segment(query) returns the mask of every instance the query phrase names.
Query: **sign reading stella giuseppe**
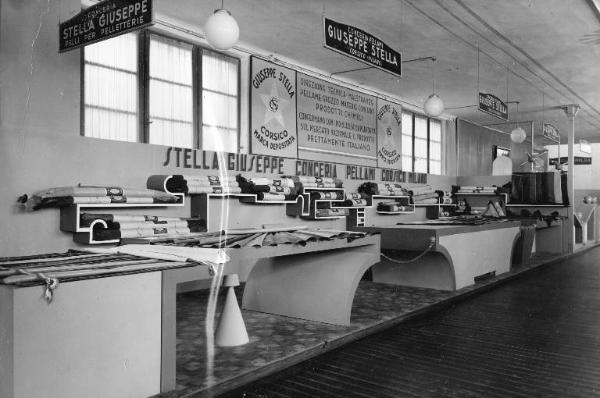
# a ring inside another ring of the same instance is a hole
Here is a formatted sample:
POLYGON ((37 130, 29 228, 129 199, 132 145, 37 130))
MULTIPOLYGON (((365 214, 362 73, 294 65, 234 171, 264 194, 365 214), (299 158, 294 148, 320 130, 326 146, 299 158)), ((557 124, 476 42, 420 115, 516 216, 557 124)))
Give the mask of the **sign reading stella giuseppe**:
POLYGON ((385 71, 397 76, 401 77, 402 67, 401 54, 388 46, 382 41, 376 37, 362 30, 355 27, 324 18, 324 43, 325 47, 356 59, 367 64, 385 71))
POLYGON ((484 112, 501 119, 507 121, 509 120, 508 112, 508 108, 506 104, 501 100, 497 97, 492 94, 480 92, 478 98, 478 107, 480 111, 484 112))
POLYGON ((75 16, 64 22, 60 23, 59 30, 59 52, 71 50, 85 45, 104 40, 129 32, 143 28, 153 23, 152 10, 152 0, 106 0, 89 7, 75 16))
POLYGON ((297 157, 296 105, 296 72, 287 68, 266 61, 252 56, 251 65, 251 153, 289 157, 297 157))
POLYGON ((375 159, 377 150, 376 139, 376 102, 375 97, 342 87, 329 82, 306 75, 298 73, 298 88, 297 109, 299 149, 315 152, 337 154, 348 156, 375 159))
POLYGON ((388 167, 401 166, 402 114, 402 110, 400 105, 378 98, 377 101, 377 137, 378 141, 377 154, 378 166, 383 167, 388 167))

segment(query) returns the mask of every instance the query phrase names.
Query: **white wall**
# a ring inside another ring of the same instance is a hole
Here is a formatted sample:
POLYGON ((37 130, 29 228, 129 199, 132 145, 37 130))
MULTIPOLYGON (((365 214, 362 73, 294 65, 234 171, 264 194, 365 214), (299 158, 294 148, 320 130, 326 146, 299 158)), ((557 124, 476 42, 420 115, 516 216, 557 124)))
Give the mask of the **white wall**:
MULTIPOLYGON (((592 165, 574 165, 574 190, 596 190, 600 189, 600 143, 594 143, 590 144, 592 148, 592 155, 580 151, 580 147, 578 143, 576 143, 574 149, 574 156, 587 157, 592 157, 592 165)), ((545 147, 549 149, 549 158, 553 158, 558 157, 559 150, 559 146, 555 145, 545 147)), ((568 156, 568 145, 560 145, 560 156, 564 157, 568 156)))
MULTIPOLYGON (((17 206, 16 199, 21 195, 56 186, 71 186, 76 184, 145 187, 146 178, 152 174, 182 173, 182 169, 162 166, 166 147, 137 143, 126 143, 80 136, 80 50, 58 54, 58 23, 68 19, 81 10, 81 0, 38 1, 0 1, 0 183, 0 218, 3 228, 0 238, 0 256, 11 256, 64 251, 75 246, 71 234, 59 231, 59 210, 47 209, 26 213, 17 206)), ((284 206, 246 207, 237 206, 232 216, 238 226, 257 221, 299 223, 297 219, 286 217, 284 206)), ((241 122, 242 142, 247 143, 248 119, 248 55, 239 53, 242 60, 241 122)), ((174 216, 190 216, 190 210, 188 206, 183 208, 159 209, 151 213, 174 216)), ((456 181, 453 177, 432 176, 430 180, 436 188, 447 189, 456 181)), ((199 40, 197 37, 178 31, 172 31, 189 40, 199 40)), ((348 189, 356 188, 358 181, 349 179, 346 183, 348 189)), ((332 226, 344 228, 344 221, 337 221, 332 226)), ((314 222, 314 226, 333 227, 326 223, 314 222)), ((246 144, 240 152, 248 152, 246 144)))

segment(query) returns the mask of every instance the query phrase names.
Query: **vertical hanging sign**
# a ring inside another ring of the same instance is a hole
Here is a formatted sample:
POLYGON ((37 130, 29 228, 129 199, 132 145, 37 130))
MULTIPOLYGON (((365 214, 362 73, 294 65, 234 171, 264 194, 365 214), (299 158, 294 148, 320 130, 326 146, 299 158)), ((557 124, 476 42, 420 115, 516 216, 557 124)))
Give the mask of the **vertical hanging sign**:
POLYGON ((377 99, 377 112, 376 116, 377 130, 377 157, 378 167, 397 168, 401 168, 402 120, 402 111, 400 105, 378 98, 377 99))
POLYGON ((104 40, 148 26, 153 23, 152 10, 152 0, 106 0, 89 7, 67 21, 60 23, 59 30, 59 52, 65 52, 85 45, 104 40))
POLYGON ((250 151, 254 154, 272 155, 284 157, 297 157, 296 103, 296 72, 290 69, 257 58, 251 57, 251 94, 250 98, 251 118, 250 126, 251 130, 250 151))

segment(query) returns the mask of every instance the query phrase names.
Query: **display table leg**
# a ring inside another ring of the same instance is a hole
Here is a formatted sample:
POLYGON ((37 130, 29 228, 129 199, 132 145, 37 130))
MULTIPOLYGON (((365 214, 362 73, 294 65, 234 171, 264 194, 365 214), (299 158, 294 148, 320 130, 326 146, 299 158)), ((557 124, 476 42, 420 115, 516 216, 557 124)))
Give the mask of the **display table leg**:
POLYGON ((259 260, 250 273, 244 290, 243 308, 263 312, 340 325, 349 325, 351 309, 355 291, 362 276, 366 270, 378 261, 380 257, 378 245, 366 246, 278 257, 259 260))

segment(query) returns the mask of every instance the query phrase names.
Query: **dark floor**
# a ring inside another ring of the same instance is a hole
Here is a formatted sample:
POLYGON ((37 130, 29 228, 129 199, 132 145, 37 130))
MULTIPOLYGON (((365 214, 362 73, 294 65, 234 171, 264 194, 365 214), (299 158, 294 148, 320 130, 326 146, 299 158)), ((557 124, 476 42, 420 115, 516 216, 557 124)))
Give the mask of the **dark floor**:
MULTIPOLYGON (((339 326, 250 311, 242 311, 251 343, 237 347, 215 347, 213 366, 209 366, 205 334, 205 322, 207 291, 196 292, 178 295, 177 326, 177 385, 176 390, 159 395, 164 398, 212 396, 238 387, 363 337, 391 327, 410 318, 439 307, 446 307, 452 302, 516 277, 521 273, 531 271, 553 257, 539 252, 532 262, 490 279, 480 281, 473 285, 453 292, 379 284, 365 281, 361 282, 354 299, 350 326, 339 326)), ((243 285, 237 289, 238 301, 242 296, 243 285)), ((222 296, 218 303, 223 303, 222 296)))
POLYGON ((568 260, 547 266, 502 286, 456 304, 448 309, 411 320, 387 330, 346 345, 228 394, 222 397, 451 397, 600 397, 600 247, 568 260))

